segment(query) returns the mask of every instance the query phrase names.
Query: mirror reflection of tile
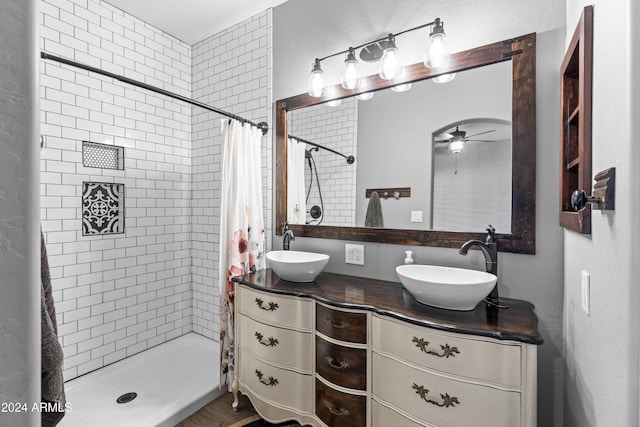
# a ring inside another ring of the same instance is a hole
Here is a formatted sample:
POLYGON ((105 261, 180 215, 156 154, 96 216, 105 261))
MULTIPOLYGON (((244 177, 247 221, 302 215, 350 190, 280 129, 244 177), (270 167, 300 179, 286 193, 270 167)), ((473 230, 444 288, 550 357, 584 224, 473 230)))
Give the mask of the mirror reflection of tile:
POLYGON ((99 235, 124 233, 124 184, 115 183, 93 182, 83 182, 82 199, 82 231, 83 235, 99 235))

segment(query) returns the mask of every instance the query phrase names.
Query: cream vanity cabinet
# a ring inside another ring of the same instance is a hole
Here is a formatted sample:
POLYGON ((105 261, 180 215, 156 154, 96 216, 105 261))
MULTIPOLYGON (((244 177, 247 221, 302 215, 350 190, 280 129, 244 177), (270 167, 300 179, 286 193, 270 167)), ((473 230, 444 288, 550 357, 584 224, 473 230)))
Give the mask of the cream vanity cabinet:
POLYGON ((542 343, 532 305, 524 301, 505 299, 511 308, 499 312, 488 310, 482 305, 470 312, 457 312, 432 308, 418 303, 396 283, 324 273, 311 285, 281 281, 276 274, 266 270, 237 279, 236 308, 236 371, 234 390, 247 395, 261 416, 271 422, 295 420, 304 425, 336 427, 384 427, 427 426, 450 427, 478 426, 507 427, 536 427, 536 385, 537 345, 542 343))
POLYGON ((417 326, 391 318, 374 314, 372 320, 372 426, 392 426, 396 427, 429 425, 442 426, 475 426, 479 425, 497 427, 536 426, 536 346, 510 341, 502 341, 469 335, 445 332, 417 326))

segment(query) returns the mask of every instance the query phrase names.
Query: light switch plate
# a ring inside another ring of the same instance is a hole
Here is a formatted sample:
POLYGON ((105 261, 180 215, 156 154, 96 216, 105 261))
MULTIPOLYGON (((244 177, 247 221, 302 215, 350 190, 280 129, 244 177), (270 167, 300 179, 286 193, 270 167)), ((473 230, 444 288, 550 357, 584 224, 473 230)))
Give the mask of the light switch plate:
POLYGON ((364 245, 352 244, 345 244, 345 263, 349 264, 364 265, 364 245))
POLYGON ((589 316, 590 314, 590 275, 587 271, 582 271, 581 276, 581 295, 582 307, 585 313, 589 316))
POLYGON ((411 214, 411 222, 416 223, 421 223, 423 220, 423 211, 413 211, 412 209, 411 214))

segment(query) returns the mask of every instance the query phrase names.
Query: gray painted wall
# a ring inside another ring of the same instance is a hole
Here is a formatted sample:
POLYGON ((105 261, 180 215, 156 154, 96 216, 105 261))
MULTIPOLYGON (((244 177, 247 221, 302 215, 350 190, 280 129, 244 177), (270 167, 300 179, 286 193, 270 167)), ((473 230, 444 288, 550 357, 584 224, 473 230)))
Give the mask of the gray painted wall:
POLYGON ((39 0, 7 0, 0 3, 0 368, 0 403, 21 402, 27 403, 29 411, 25 413, 13 412, 0 414, 0 427, 40 426, 40 413, 30 411, 33 403, 40 401, 40 360, 38 348, 40 339, 39 296, 40 247, 38 230, 39 184, 38 71, 37 47, 38 23, 37 19, 39 0))
POLYGON ((564 332, 563 337, 565 380, 565 423, 566 427, 639 426, 638 357, 638 306, 639 302, 638 279, 640 272, 638 252, 640 239, 639 211, 640 155, 637 138, 638 132, 640 66, 639 35, 636 24, 640 16, 640 9, 636 0, 598 1, 568 0, 567 5, 567 31, 565 47, 569 42, 584 6, 594 3, 594 52, 592 166, 592 174, 612 166, 616 167, 616 190, 615 211, 592 213, 592 234, 587 237, 565 230, 564 261, 564 332), (581 308, 581 270, 591 274, 591 311, 589 316, 581 308))
MULTIPOLYGON (((457 51, 532 32, 538 32, 537 79, 537 146, 536 255, 499 254, 499 284, 501 295, 528 300, 535 304, 545 342, 538 350, 538 423, 542 426, 562 426, 562 360, 561 356, 563 289, 563 234, 558 224, 558 134, 559 66, 562 56, 565 31, 565 3, 552 0, 511 2, 506 0, 493 0, 482 2, 458 0, 444 2, 412 0, 395 1, 391 9, 389 2, 380 0, 324 1, 294 0, 274 8, 274 100, 306 92, 306 83, 313 59, 362 43, 390 32, 396 32, 422 24, 439 17, 445 22, 451 51, 457 51)), ((482 261, 479 254, 464 258, 452 249, 377 244, 365 243, 365 266, 344 265, 344 241, 298 238, 293 244, 294 249, 326 252, 332 256, 326 271, 396 281, 394 267, 402 263, 405 249, 413 249, 417 262, 482 269, 482 261)), ((422 60, 425 34, 419 34, 416 43, 397 41, 404 61, 408 64, 422 60)), ((330 81, 332 69, 339 70, 341 58, 322 65, 330 81)), ((337 82, 340 74, 337 70, 332 81, 337 82)), ((278 237, 273 246, 280 246, 278 237)))

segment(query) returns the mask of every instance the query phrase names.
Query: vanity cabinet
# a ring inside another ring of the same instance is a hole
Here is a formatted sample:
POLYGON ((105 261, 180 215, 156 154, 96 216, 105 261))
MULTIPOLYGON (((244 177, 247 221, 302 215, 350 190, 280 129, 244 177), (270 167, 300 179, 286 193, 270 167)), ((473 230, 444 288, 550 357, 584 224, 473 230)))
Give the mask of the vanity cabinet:
MULTIPOLYGON (((516 342, 495 340, 465 335, 436 331, 372 314, 372 370, 373 374, 372 397, 374 404, 384 407, 375 410, 386 412, 391 411, 387 416, 396 420, 394 426, 434 425, 441 426, 476 426, 480 418, 483 425, 496 427, 535 426, 536 372, 536 347, 516 342)), ((381 421, 374 416, 371 425, 382 427, 388 425, 383 416, 381 421)))
POLYGON ((397 283, 323 273, 310 285, 282 281, 269 270, 237 278, 236 333, 236 379, 233 389, 247 395, 261 416, 271 422, 295 420, 304 425, 338 427, 470 426, 483 425, 511 427, 536 427, 536 397, 537 345, 542 343, 532 305, 523 301, 503 299, 511 308, 497 312, 482 305, 469 313, 432 308, 418 303, 397 283))
POLYGON ((312 320, 313 302, 308 299, 265 293, 242 286, 238 286, 236 297, 236 378, 242 391, 251 397, 255 407, 265 418, 278 419, 285 417, 294 412, 310 417, 314 411, 313 340, 312 320))
POLYGON ((316 354, 315 358, 316 380, 316 414, 326 425, 338 427, 343 426, 366 427, 367 375, 367 358, 368 354, 367 337, 368 314, 364 312, 346 311, 316 303, 316 354))

